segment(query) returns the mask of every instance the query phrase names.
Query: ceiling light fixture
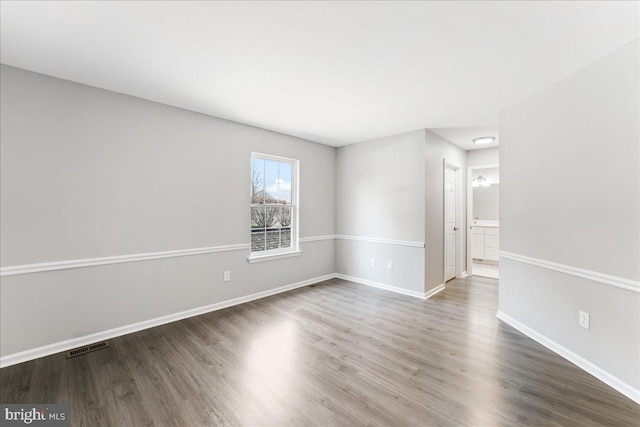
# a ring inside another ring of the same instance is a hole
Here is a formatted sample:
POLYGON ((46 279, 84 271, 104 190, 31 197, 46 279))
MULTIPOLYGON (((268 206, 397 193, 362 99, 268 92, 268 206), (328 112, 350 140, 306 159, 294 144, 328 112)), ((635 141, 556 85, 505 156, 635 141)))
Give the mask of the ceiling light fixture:
POLYGON ((478 178, 472 180, 472 186, 475 187, 489 187, 491 184, 488 180, 481 176, 478 176, 478 178))
POLYGON ((481 137, 475 138, 473 139, 473 143, 478 144, 487 144, 491 143, 495 141, 495 137, 491 136, 483 136, 485 137, 481 137))

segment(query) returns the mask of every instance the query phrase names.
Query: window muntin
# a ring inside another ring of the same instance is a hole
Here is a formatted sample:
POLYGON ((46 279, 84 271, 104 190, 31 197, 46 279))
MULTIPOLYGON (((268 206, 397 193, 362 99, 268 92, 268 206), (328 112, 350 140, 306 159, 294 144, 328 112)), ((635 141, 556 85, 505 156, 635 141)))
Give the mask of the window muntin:
POLYGON ((251 160, 251 256, 260 256, 297 251, 298 244, 297 237, 297 160, 283 158, 256 153, 252 153, 251 160))

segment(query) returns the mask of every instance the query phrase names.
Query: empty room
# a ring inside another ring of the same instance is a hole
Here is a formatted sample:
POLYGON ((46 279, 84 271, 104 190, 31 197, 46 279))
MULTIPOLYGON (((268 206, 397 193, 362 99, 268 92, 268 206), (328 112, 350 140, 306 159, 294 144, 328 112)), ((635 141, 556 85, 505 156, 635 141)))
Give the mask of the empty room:
POLYGON ((0 5, 0 426, 640 426, 640 1, 4 1, 0 5))

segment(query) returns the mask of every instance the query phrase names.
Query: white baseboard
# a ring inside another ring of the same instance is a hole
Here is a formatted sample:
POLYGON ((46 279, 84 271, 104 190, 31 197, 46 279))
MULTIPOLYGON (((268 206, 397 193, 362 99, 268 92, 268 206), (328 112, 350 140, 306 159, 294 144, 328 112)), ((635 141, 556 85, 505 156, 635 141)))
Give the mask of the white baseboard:
POLYGON ((422 299, 427 299, 444 289, 444 283, 426 293, 409 290, 391 285, 386 284, 369 280, 337 273, 336 273, 335 277, 338 278, 373 287, 393 292, 399 293, 405 295, 422 299))
POLYGON ((157 326, 237 305, 309 285, 334 278, 336 274, 330 274, 313 278, 292 284, 220 302, 197 308, 176 313, 136 323, 59 342, 20 352, 0 357, 0 368, 9 366, 50 355, 87 345, 100 341, 110 339, 157 326))
POLYGON ((427 299, 445 289, 445 284, 440 285, 426 293, 422 293, 380 283, 341 274, 328 274, 299 282, 217 303, 156 318, 79 337, 47 345, 0 357, 0 368, 6 367, 58 353, 97 342, 110 339, 169 323, 237 305, 327 280, 334 278, 338 278, 422 299, 427 299))
POLYGON ((639 404, 640 404, 640 391, 575 353, 563 346, 514 319, 505 313, 498 311, 496 316, 500 319, 525 335, 549 349, 582 369, 639 404))
POLYGON ((467 271, 463 271, 461 274, 461 278, 465 278, 469 276, 468 275, 467 271))
POLYGON ((424 299, 428 299, 445 289, 445 284, 441 284, 436 287, 430 290, 424 294, 424 299))

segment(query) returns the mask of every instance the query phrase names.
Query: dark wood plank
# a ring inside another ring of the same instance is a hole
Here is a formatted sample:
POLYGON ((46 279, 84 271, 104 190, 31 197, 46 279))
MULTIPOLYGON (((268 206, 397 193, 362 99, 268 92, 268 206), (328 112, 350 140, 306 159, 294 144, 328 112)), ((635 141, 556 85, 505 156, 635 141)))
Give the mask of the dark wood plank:
POLYGON ((443 425, 537 425, 588 425, 627 426, 640 424, 640 406, 497 319, 497 280, 476 277, 450 281, 445 291, 425 301, 337 279, 111 340, 112 347, 68 360, 62 353, 0 370, 0 396, 3 403, 71 403, 73 425, 173 426, 196 425, 298 425, 443 425))

